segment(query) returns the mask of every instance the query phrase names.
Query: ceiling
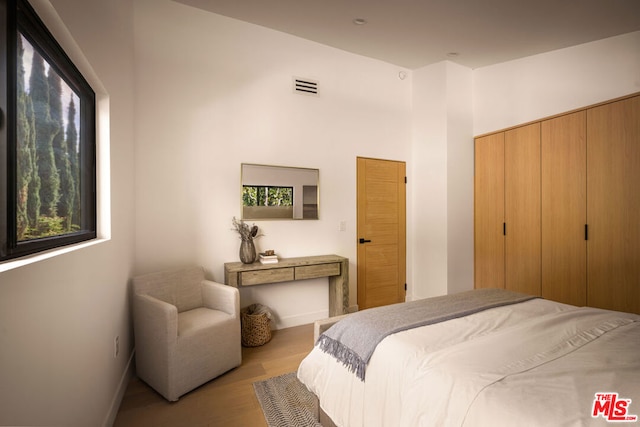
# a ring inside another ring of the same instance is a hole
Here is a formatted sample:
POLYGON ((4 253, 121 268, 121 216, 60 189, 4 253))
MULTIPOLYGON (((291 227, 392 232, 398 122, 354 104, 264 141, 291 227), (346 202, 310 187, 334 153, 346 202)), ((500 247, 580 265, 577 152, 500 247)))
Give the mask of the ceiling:
POLYGON ((473 69, 481 67, 640 30, 640 0, 366 0, 174 0, 181 3, 222 15, 284 32, 323 44, 411 69, 415 69, 444 60, 450 60, 473 69), (354 25, 353 19, 365 19, 366 25, 354 25))

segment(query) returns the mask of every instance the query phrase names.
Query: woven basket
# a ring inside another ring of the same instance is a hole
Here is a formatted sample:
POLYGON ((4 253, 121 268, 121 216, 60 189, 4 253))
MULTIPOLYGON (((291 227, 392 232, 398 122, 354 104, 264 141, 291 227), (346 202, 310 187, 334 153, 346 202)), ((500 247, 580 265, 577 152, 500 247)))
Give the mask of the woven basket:
POLYGON ((272 337, 271 332, 270 321, 266 313, 258 314, 250 314, 242 312, 241 315, 241 341, 243 346, 248 347, 255 347, 263 345, 270 341, 272 337))

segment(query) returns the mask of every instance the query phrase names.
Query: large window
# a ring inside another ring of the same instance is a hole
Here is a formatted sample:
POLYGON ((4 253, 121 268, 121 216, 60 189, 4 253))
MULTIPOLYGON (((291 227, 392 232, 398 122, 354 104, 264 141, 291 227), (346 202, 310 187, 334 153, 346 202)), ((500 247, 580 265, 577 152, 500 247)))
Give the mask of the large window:
POLYGON ((9 259, 91 239, 96 237, 95 93, 38 17, 26 0, 0 0, 0 18, 7 30, 0 37, 0 72, 6 92, 0 92, 0 107, 4 113, 0 123, 0 260, 9 259))

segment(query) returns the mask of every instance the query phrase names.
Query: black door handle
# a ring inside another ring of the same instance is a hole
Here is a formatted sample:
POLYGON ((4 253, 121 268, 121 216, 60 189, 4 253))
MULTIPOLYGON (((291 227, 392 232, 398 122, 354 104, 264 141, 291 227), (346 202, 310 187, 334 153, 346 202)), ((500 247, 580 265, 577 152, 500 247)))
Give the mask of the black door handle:
POLYGON ((367 243, 372 241, 367 239, 361 238, 359 240, 360 245, 361 244, 367 243))

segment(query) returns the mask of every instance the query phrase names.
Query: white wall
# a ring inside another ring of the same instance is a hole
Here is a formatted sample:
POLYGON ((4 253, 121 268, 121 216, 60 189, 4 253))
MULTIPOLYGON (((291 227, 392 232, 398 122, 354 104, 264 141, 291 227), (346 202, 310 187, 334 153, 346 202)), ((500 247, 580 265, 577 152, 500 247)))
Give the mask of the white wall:
MULTIPOLYGON (((92 67, 92 83, 99 79, 96 89, 101 100, 101 106, 111 106, 110 126, 101 129, 103 136, 110 136, 110 150, 102 160, 114 170, 109 182, 102 182, 111 192, 104 207, 111 207, 111 225, 101 229, 103 235, 111 236, 110 240, 88 247, 0 273, 0 425, 46 425, 87 426, 110 425, 119 403, 119 394, 126 385, 128 364, 132 349, 128 300, 128 284, 133 262, 133 89, 132 0, 99 1, 52 0, 55 11, 47 0, 38 0, 31 2, 73 59, 82 63, 81 68, 92 67), (114 336, 119 336, 122 350, 118 358, 114 358, 114 336), (69 40, 67 30, 78 45, 69 40), (84 54, 86 63, 79 58, 84 54)), ((104 137, 100 141, 103 149, 106 141, 104 137)), ((11 265, 3 263, 3 271, 11 265)))
POLYGON ((447 62, 442 62, 422 68, 413 72, 413 134, 412 161, 413 165, 410 182, 413 201, 411 226, 412 230, 410 234, 413 238, 409 246, 411 254, 411 271, 409 277, 409 299, 419 299, 437 295, 446 294, 447 280, 447 84, 447 62))
MULTIPOLYGON (((237 260, 240 241, 232 229, 231 218, 240 214, 240 163, 251 163, 318 168, 320 172, 320 208, 318 221, 255 221, 265 235, 256 241, 258 250, 271 249, 286 257, 335 253, 350 258, 350 304, 356 305, 356 156, 362 156, 407 161, 410 167, 411 76, 400 81, 398 67, 165 0, 136 0, 136 197, 136 272, 141 273, 187 263, 198 263, 206 267, 209 277, 223 282, 223 263, 237 260), (292 76, 319 80, 320 97, 293 94, 292 76), (339 221, 346 221, 346 232, 339 231, 339 221)), ((264 285, 242 290, 242 306, 258 301, 272 307, 278 318, 277 328, 306 323, 328 315, 328 287, 326 278, 274 285, 264 285)))
POLYGON ((474 220, 474 161, 472 96, 473 92, 473 73, 471 69, 449 62, 447 71, 447 191, 447 294, 473 289, 474 274, 474 244, 473 240, 474 220))
POLYGON ((474 134, 479 135, 564 112, 640 91, 640 31, 623 35, 474 70, 474 134))
POLYGON ((473 119, 471 106, 472 86, 472 71, 465 67, 446 61, 413 71, 413 103, 412 192, 413 201, 411 263, 409 298, 416 299, 473 289, 473 137, 472 133, 473 119))

